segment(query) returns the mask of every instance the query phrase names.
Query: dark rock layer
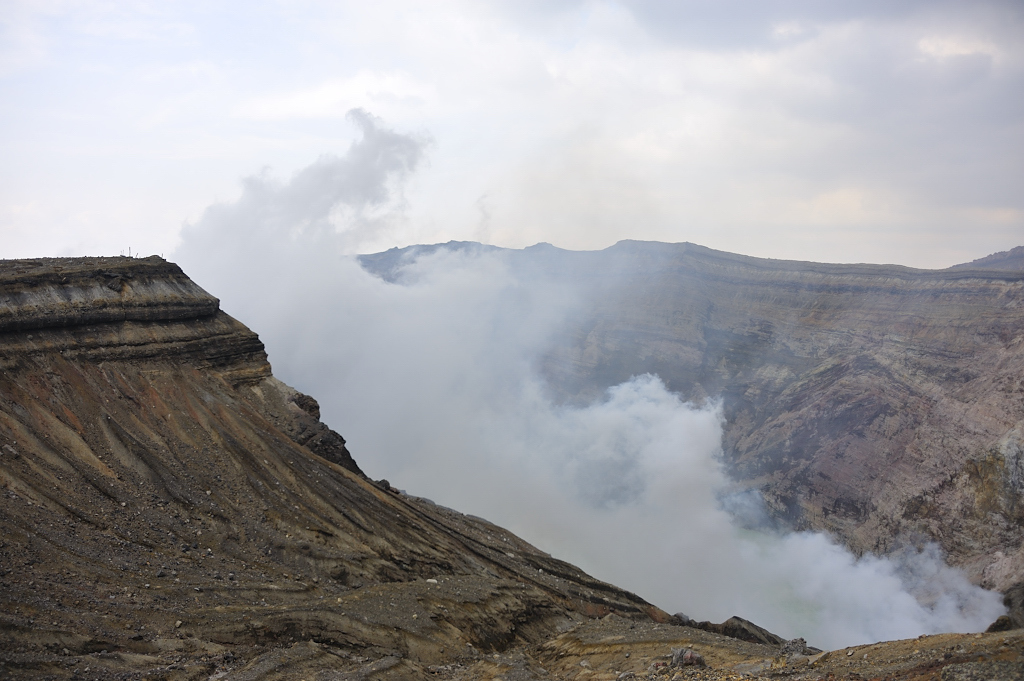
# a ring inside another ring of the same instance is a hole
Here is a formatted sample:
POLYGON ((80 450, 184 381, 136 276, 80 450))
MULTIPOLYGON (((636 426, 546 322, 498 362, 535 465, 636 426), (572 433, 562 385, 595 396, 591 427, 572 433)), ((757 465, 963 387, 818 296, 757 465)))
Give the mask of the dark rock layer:
POLYGON ((956 265, 949 269, 984 269, 1007 270, 1024 270, 1024 246, 1019 246, 1007 251, 1003 251, 986 256, 967 263, 956 265))

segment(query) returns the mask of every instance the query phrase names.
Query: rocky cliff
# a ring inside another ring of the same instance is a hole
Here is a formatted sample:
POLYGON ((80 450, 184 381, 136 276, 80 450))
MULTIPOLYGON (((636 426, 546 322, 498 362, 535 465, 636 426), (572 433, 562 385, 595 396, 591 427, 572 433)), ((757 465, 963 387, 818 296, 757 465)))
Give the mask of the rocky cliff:
MULTIPOLYGON (((693 245, 625 241, 600 252, 568 252, 544 244, 506 253, 512 268, 585 287, 590 294, 543 360, 546 375, 565 400, 594 400, 608 387, 647 372, 658 374, 670 389, 693 401, 722 400, 725 417, 724 457, 738 490, 757 489, 764 500, 768 523, 789 528, 827 530, 857 551, 886 553, 905 545, 935 541, 980 584, 1005 591, 1024 576, 1024 272, 974 268, 927 271, 889 265, 838 265, 750 258, 693 245)), ((417 247, 361 257, 365 268, 393 279, 404 260, 435 247, 417 247)), ((473 244, 450 244, 447 248, 478 249, 473 244)))
POLYGON ((983 269, 1006 270, 1024 270, 1024 246, 1019 246, 1007 251, 1001 251, 970 262, 953 266, 949 269, 983 269))
POLYGON ((249 659, 299 640, 322 642, 336 657, 334 667, 358 669, 383 659, 407 676, 442 661, 469 660, 525 642, 537 642, 585 618, 612 613, 650 623, 668 616, 637 597, 593 579, 494 526, 365 480, 339 436, 318 420, 316 402, 274 379, 259 337, 219 309, 218 301, 161 258, 0 261, 0 669, 19 676, 67 677, 150 672, 186 660, 205 676, 237 657, 249 659))

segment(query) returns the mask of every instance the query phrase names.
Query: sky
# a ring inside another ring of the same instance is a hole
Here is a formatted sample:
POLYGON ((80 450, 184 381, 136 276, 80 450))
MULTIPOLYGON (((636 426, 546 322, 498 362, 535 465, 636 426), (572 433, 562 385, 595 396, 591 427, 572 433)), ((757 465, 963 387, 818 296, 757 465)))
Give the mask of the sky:
POLYGON ((600 249, 626 238, 695 243, 754 256, 837 262, 879 262, 937 269, 1024 244, 1024 5, 1020 2, 729 0, 719 1, 459 0, 195 2, 0 0, 0 258, 174 252, 210 209, 234 205, 254 187, 292 186, 295 178, 331 164, 388 137, 398 150, 377 170, 387 180, 375 196, 337 196, 323 225, 344 235, 339 248, 358 254, 417 243, 471 240, 517 248, 544 241, 568 249, 600 249))

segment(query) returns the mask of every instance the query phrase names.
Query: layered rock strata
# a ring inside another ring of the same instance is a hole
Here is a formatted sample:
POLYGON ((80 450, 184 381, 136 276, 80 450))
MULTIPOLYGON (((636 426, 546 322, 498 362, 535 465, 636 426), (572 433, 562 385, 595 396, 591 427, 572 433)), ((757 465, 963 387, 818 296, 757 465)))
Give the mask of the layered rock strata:
POLYGON ((949 269, 983 269, 1019 271, 1024 269, 1024 246, 1019 246, 1006 251, 998 252, 970 262, 953 266, 949 269))

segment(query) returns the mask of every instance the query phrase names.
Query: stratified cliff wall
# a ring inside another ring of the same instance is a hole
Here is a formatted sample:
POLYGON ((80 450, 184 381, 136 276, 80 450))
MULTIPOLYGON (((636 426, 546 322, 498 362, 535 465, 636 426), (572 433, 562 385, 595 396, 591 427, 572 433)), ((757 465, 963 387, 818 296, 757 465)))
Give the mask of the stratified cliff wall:
POLYGON ((257 382, 271 375, 263 345, 255 334, 219 310, 218 300, 198 287, 175 265, 155 256, 144 259, 122 258, 82 258, 0 261, 0 334, 4 334, 0 349, 0 368, 15 367, 35 356, 46 360, 55 356, 91 362, 182 356, 202 369, 216 369, 235 383, 257 382))
POLYGON ((118 258, 41 259, 4 262, 0 272, 0 332, 61 327, 74 327, 108 322, 190 320, 215 316, 218 311, 218 301, 186 278, 177 266, 154 256, 146 259, 118 258))
POLYGON ((557 382, 576 394, 648 371, 659 374, 670 388, 693 398, 723 398, 727 423, 723 447, 731 472, 737 479, 762 490, 774 516, 792 527, 830 530, 858 550, 888 551, 899 541, 933 538, 981 581, 1002 588, 1023 577, 1021 547, 1024 512, 1020 451, 1024 427, 1024 273, 963 270, 930 272, 892 266, 854 266, 772 261, 736 256, 688 245, 625 243, 609 250, 615 286, 594 303, 592 320, 579 327, 569 346, 551 356, 547 368, 557 382))
MULTIPOLYGON (((692 400, 722 399, 725 413, 724 456, 737 487, 760 489, 773 522, 792 528, 829 530, 856 551, 888 552, 905 543, 936 541, 979 582, 1002 590, 1024 578, 1024 272, 965 268, 931 272, 890 265, 838 265, 750 258, 693 245, 626 241, 600 252, 569 252, 546 245, 505 252, 513 268, 586 287, 591 296, 543 361, 550 383, 567 400, 594 400, 608 387, 647 372, 658 374, 670 389, 692 400)), ((365 268, 393 278, 399 264, 423 246, 362 257, 365 268)))
MULTIPOLYGON (((251 386, 259 393, 261 385, 273 380, 264 346, 256 334, 220 310, 218 300, 192 282, 176 265, 155 256, 143 259, 127 258, 73 258, 0 261, 0 369, 20 369, 34 362, 44 367, 58 357, 64 362, 90 365, 114 361, 129 362, 162 361, 208 371, 236 386, 251 386)), ((275 420, 296 441, 329 460, 362 474, 344 445, 344 439, 319 421, 319 409, 315 400, 274 381, 286 394, 291 411, 288 418, 275 420)))

